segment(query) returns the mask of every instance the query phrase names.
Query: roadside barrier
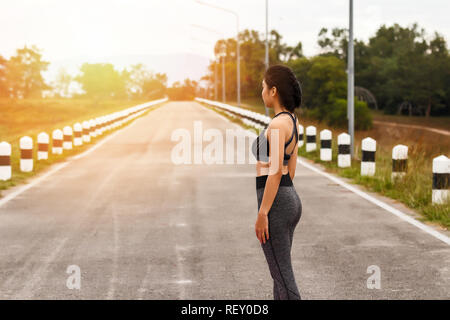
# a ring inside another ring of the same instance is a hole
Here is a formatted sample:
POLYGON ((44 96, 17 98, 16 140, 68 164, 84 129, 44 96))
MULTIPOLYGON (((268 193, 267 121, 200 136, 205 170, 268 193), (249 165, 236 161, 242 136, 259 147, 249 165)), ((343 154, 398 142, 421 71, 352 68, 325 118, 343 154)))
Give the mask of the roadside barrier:
MULTIPOLYGON (((433 159, 432 192, 432 203, 440 204, 445 202, 450 192, 450 159, 443 154, 433 159)), ((234 117, 240 117, 244 123, 257 128, 266 127, 270 124, 271 118, 259 113, 218 102, 202 98, 195 98, 196 101, 217 107, 223 111, 234 117)), ((370 137, 367 137, 362 140, 361 145, 362 154, 361 161, 361 175, 366 176, 374 176, 376 168, 376 141, 370 137)), ((407 159, 408 147, 403 145, 398 145, 393 148, 392 155, 392 167, 391 180, 397 180, 403 178, 407 173, 407 159)), ((338 167, 351 167, 350 142, 350 135, 344 132, 338 135, 338 158, 337 156, 338 167)), ((306 144, 306 152, 310 152, 316 150, 316 128, 313 126, 306 127, 306 142, 304 139, 304 127, 299 123, 299 148, 306 144)), ((326 129, 321 131, 320 136, 321 143, 320 154, 321 161, 329 161, 332 159, 331 136, 331 131, 326 129)))
MULTIPOLYGON (((103 116, 75 123, 73 128, 69 125, 64 126, 63 130, 59 129, 52 130, 52 143, 51 141, 52 154, 57 155, 63 154, 63 150, 69 150, 87 143, 92 142, 92 138, 98 137, 103 133, 123 124, 137 117, 145 112, 150 107, 167 101, 169 98, 163 98, 132 107, 103 116)), ((29 172, 33 171, 34 164, 33 149, 33 138, 28 136, 24 136, 19 139, 20 157, 20 171, 25 172, 29 172)), ((0 141, 0 180, 6 181, 11 179, 12 175, 11 160, 11 143, 4 141, 0 141)), ((37 151, 36 160, 46 160, 50 158, 48 152, 50 143, 49 136, 46 132, 40 132, 37 136, 37 151)))

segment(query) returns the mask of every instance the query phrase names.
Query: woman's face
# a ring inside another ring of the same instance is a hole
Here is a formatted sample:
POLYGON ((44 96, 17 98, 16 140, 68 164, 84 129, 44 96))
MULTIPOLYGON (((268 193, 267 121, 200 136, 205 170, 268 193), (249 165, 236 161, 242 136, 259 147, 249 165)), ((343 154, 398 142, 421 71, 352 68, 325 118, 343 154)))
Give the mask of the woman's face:
POLYGON ((262 82, 262 98, 266 107, 271 108, 273 107, 273 104, 275 92, 276 89, 274 88, 269 89, 268 86, 264 80, 262 82))

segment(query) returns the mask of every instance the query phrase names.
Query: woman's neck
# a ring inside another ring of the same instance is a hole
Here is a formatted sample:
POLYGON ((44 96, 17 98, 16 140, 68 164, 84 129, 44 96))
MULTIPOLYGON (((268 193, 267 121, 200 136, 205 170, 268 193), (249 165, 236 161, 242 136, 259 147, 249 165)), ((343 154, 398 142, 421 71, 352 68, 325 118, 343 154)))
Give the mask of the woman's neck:
POLYGON ((278 102, 275 102, 274 105, 274 115, 276 115, 281 112, 290 112, 287 109, 278 102))

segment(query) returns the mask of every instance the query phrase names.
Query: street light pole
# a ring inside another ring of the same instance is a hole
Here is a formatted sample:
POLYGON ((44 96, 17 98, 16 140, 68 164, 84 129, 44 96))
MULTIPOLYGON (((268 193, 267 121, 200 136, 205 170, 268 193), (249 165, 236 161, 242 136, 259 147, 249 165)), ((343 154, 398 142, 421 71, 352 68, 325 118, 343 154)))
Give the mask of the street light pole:
POLYGON ((354 57, 353 34, 353 0, 349 0, 349 31, 348 54, 348 68, 347 66, 348 74, 348 86, 347 103, 348 127, 349 133, 351 137, 350 146, 350 152, 352 159, 354 156, 354 57))
POLYGON ((214 5, 198 0, 196 0, 197 3, 214 8, 220 10, 230 13, 234 15, 236 19, 237 32, 236 39, 237 49, 236 47, 237 53, 237 104, 239 108, 240 106, 241 99, 240 90, 240 54, 239 33, 239 17, 237 13, 235 11, 225 8, 214 5))
MULTIPOLYGON (((268 0, 266 0, 266 30, 265 49, 265 69, 267 70, 269 67, 269 53, 268 34, 268 0)), ((265 106, 265 113, 267 117, 269 116, 269 112, 267 106, 265 106)))
POLYGON ((214 98, 216 102, 218 97, 217 92, 218 94, 217 89, 217 61, 214 61, 214 98))
POLYGON ((237 106, 240 107, 241 98, 240 93, 240 52, 239 33, 239 18, 237 14, 234 15, 236 15, 237 23, 237 34, 236 38, 237 46, 237 106))
POLYGON ((226 103, 226 94, 225 90, 226 86, 225 79, 225 54, 223 54, 222 57, 222 97, 223 103, 226 103))

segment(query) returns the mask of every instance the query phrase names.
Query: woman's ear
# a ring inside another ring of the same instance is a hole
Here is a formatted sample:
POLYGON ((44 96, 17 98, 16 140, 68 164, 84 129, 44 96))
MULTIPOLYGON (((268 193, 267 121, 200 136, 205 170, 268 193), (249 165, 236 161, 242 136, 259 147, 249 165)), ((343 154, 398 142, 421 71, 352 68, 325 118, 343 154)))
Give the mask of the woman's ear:
POLYGON ((275 97, 275 96, 277 92, 277 88, 276 87, 272 87, 271 90, 271 96, 274 97, 275 97))

